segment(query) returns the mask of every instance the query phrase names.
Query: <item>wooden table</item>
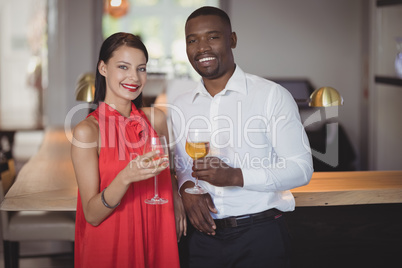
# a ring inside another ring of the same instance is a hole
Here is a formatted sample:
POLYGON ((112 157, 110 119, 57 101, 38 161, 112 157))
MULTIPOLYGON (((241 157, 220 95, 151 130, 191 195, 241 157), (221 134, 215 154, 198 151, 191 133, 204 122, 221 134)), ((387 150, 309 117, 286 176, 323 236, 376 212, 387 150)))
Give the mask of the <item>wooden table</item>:
POLYGON ((71 132, 68 136, 63 129, 47 129, 45 135, 44 140, 37 154, 30 159, 21 169, 13 185, 10 189, 1 205, 1 209, 13 211, 24 210, 68 211, 75 211, 77 201, 77 185, 70 155, 71 145, 71 132))
MULTIPOLYGON (((70 155, 71 143, 71 134, 66 136, 64 129, 48 129, 38 153, 23 166, 14 184, 9 191, 1 205, 1 209, 15 211, 24 210, 72 211, 76 210, 77 186, 70 155)), ((292 190, 296 200, 296 206, 323 206, 369 204, 392 203, 402 203, 402 171, 359 171, 357 172, 315 172, 309 184, 292 190)))
POLYGON ((347 205, 377 204, 386 203, 402 203, 402 171, 355 171, 351 172, 314 172, 311 180, 309 184, 305 186, 293 189, 292 192, 295 197, 296 202, 296 206, 324 206, 347 205))

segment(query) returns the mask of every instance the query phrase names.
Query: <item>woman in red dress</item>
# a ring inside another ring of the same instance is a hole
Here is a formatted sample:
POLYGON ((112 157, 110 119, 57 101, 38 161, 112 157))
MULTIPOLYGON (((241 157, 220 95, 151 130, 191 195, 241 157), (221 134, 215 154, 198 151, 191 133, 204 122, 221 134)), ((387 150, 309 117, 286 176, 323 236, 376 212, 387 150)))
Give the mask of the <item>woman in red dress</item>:
POLYGON ((73 135, 72 157, 79 190, 76 216, 75 255, 75 268, 106 267, 144 267, 157 268, 161 267, 172 268, 179 267, 179 262, 177 241, 186 230, 184 210, 178 193, 176 180, 171 178, 167 163, 162 160, 150 161, 158 152, 143 153, 144 141, 151 135, 168 135, 165 115, 162 111, 152 108, 141 107, 143 89, 146 82, 146 64, 148 60, 147 50, 139 38, 129 33, 116 33, 105 40, 100 51, 96 75, 95 103, 99 107, 75 127, 73 135), (149 205, 143 201, 154 196, 154 182, 152 178, 158 174, 159 195, 169 200, 165 205, 149 205))

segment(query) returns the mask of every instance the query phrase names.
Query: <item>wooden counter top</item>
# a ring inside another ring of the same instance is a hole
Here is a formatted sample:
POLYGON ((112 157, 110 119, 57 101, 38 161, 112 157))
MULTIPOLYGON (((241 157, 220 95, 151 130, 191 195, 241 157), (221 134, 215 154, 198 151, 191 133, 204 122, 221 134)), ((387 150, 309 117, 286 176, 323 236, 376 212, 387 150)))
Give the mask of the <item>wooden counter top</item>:
POLYGON ((21 169, 14 183, 6 195, 1 207, 2 210, 37 210, 60 211, 73 211, 76 209, 77 189, 77 184, 75 178, 74 171, 70 155, 71 144, 63 129, 51 129, 46 131, 44 140, 37 154, 30 159, 21 169))
MULTIPOLYGON (((71 143, 71 135, 67 137, 64 129, 50 129, 46 131, 43 143, 40 148, 38 153, 27 162, 20 171, 14 184, 10 189, 1 205, 1 210, 37 210, 60 211, 75 211, 77 201, 77 185, 70 155, 71 143)), ((292 190, 296 200, 296 206, 323 206, 392 203, 402 203, 402 171, 360 171, 356 172, 315 172, 309 184, 292 190)))
POLYGON ((311 180, 309 184, 305 186, 293 189, 292 192, 296 200, 296 206, 323 206, 367 204, 394 203, 402 203, 402 171, 355 171, 351 172, 314 172, 311 180))

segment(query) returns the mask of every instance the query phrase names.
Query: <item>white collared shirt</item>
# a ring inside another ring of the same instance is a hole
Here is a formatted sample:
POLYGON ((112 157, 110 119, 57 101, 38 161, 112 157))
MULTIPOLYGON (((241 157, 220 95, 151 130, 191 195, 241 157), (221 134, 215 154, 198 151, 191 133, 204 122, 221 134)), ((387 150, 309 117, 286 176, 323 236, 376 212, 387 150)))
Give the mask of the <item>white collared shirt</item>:
POLYGON ((212 97, 205 88, 201 80, 195 89, 180 96, 173 104, 171 111, 172 124, 175 147, 175 166, 180 187, 188 180, 196 180, 191 176, 192 161, 185 151, 186 137, 188 126, 211 130, 211 149, 209 155, 219 157, 231 167, 241 168, 244 181, 244 187, 217 187, 200 180, 199 185, 208 190, 217 209, 217 214, 212 213, 212 218, 222 218, 260 212, 272 208, 276 208, 282 211, 292 211, 295 207, 295 199, 289 190, 306 184, 310 181, 313 171, 312 158, 309 143, 304 128, 301 123, 297 106, 292 96, 286 89, 275 83, 254 75, 245 73, 236 65, 236 70, 228 82, 224 90, 212 97))

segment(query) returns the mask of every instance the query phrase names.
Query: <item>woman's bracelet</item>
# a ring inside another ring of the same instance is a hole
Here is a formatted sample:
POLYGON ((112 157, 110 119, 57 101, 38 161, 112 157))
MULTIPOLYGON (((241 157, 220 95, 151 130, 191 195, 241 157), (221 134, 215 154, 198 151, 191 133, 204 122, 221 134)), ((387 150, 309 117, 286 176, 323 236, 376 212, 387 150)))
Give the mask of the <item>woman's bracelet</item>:
POLYGON ((104 206, 108 208, 113 209, 120 205, 120 202, 113 206, 111 206, 106 202, 104 197, 104 193, 107 187, 105 187, 101 194, 101 199, 104 206))

